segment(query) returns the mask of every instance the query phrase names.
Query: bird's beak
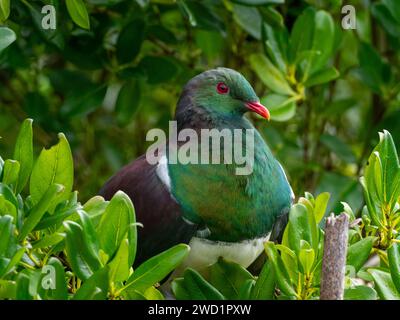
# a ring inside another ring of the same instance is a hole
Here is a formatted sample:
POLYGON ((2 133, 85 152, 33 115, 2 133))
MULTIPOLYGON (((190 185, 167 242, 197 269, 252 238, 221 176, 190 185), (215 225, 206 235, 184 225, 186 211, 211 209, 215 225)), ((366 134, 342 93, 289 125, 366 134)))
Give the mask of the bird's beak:
POLYGON ((268 109, 263 105, 259 102, 256 101, 252 102, 246 102, 245 104, 248 109, 260 115, 264 118, 268 120, 270 120, 270 113, 268 109))

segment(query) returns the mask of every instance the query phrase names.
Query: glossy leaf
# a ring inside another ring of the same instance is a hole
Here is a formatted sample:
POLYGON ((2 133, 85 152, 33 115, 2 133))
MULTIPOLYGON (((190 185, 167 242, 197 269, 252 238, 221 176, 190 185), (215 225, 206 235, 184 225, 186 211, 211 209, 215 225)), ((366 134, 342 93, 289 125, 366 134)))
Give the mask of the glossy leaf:
POLYGON ((292 287, 289 275, 277 250, 272 242, 268 242, 264 245, 266 253, 268 257, 271 262, 272 267, 274 271, 276 282, 278 286, 283 293, 288 296, 296 296, 296 293, 293 287, 292 287))
POLYGON ((100 269, 101 265, 99 257, 93 254, 93 250, 89 246, 91 245, 87 243, 86 244, 82 227, 78 224, 72 221, 64 222, 64 226, 66 231, 66 244, 65 251, 72 269, 78 277, 82 280, 86 280, 90 278, 96 271, 100 269))
POLYGON ((54 199, 64 192, 64 186, 57 184, 52 184, 43 195, 39 202, 32 208, 29 215, 23 224, 19 237, 20 240, 24 239, 35 227, 38 224, 45 213, 50 207, 53 202, 54 204, 54 199))
POLYGON ((83 0, 66 0, 66 4, 68 12, 73 21, 79 26, 84 29, 90 29, 90 22, 88 13, 84 3, 83 0))
POLYGON ((253 277, 246 269, 235 263, 230 262, 220 258, 217 263, 213 264, 210 268, 210 276, 209 281, 211 285, 212 285, 228 299, 238 299, 240 295, 240 291, 242 287, 247 280, 253 280, 253 277))
POLYGON ((375 289, 379 295, 380 299, 387 300, 400 300, 400 294, 396 289, 396 288, 391 278, 391 277, 390 273, 379 269, 372 269, 372 268, 367 271, 372 275, 375 285, 375 289))
POLYGON ((128 230, 129 225, 134 222, 134 211, 132 203, 129 197, 123 191, 118 191, 113 197, 109 203, 103 215, 97 228, 97 232, 100 242, 101 247, 107 255, 111 258, 119 247, 121 242, 124 238, 128 230))
POLYGON ((376 291, 372 288, 367 286, 361 285, 353 288, 351 288, 345 289, 344 294, 344 300, 377 300, 378 297, 376 291))
POLYGON ((196 271, 190 268, 185 270, 183 279, 179 278, 172 282, 172 286, 171 287, 174 294, 178 300, 184 299, 185 300, 189 299, 200 300, 225 300, 224 296, 215 288, 209 283, 196 271))
POLYGON ((8 159, 4 162, 3 173, 3 177, 2 182, 9 185, 15 185, 18 180, 18 178, 20 170, 20 164, 19 162, 15 160, 8 159))
POLYGON ((59 202, 68 199, 70 193, 72 189, 73 181, 73 160, 69 144, 63 133, 58 135, 59 139, 59 143, 47 150, 43 149, 40 154, 34 165, 30 181, 30 192, 33 203, 37 203, 47 190, 52 184, 59 184, 64 186, 64 192, 58 196, 56 200, 53 203, 54 207, 59 202))
POLYGON ((397 242, 393 242, 392 244, 387 251, 387 257, 388 255, 390 273, 394 284, 397 289, 397 290, 400 295, 400 244, 397 242))
POLYGON ((267 260, 262 269, 257 279, 251 294, 251 299, 260 300, 272 300, 274 295, 275 285, 275 277, 273 269, 271 262, 267 260))
POLYGON ((86 280, 73 297, 73 300, 105 300, 107 297, 109 283, 109 279, 108 277, 109 271, 108 267, 104 267, 99 270, 86 280))
POLYGON ((346 264, 354 267, 356 272, 358 272, 368 259, 371 253, 372 247, 375 240, 375 237, 367 237, 363 239, 348 247, 346 264))
POLYGON ((143 263, 136 269, 131 277, 127 281, 125 290, 135 290, 142 291, 157 283, 163 279, 183 261, 188 254, 190 249, 189 246, 183 244, 179 244, 151 258, 143 263))

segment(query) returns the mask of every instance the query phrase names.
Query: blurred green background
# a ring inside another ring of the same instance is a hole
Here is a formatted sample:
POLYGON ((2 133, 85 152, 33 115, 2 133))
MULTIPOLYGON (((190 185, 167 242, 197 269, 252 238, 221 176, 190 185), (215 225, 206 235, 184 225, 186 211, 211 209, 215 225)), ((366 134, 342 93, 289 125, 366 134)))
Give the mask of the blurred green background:
POLYGON ((177 0, 104 0, 36 1, 12 0, 8 13, 0 4, 0 24, 12 29, 17 34, 17 40, 0 54, 0 152, 4 159, 11 156, 20 122, 27 117, 33 118, 37 151, 56 142, 58 132, 65 132, 73 150, 75 165, 75 186, 83 201, 94 195, 108 178, 121 167, 146 151, 145 133, 152 128, 167 128, 183 85, 193 76, 205 70, 220 66, 230 67, 243 73, 253 85, 261 99, 271 111, 272 121, 268 123, 255 117, 254 122, 287 172, 295 193, 327 191, 331 193, 330 210, 341 211, 340 201, 347 201, 354 209, 361 208, 363 199, 358 179, 362 167, 378 139, 378 131, 384 128, 391 132, 397 144, 400 138, 400 53, 400 0, 371 1, 367 0, 342 1, 338 0, 207 0, 203 1, 177 0), (56 30, 43 30, 41 8, 46 4, 55 5, 58 24, 56 30), (354 5, 357 29, 344 30, 342 26, 343 5, 354 5))

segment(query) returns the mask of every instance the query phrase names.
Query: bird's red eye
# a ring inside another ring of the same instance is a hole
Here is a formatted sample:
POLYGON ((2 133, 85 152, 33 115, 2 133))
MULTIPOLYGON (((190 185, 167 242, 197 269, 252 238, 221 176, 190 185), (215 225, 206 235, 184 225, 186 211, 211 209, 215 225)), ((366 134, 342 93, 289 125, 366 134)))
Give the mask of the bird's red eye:
POLYGON ((221 82, 217 84, 217 92, 220 94, 225 94, 229 92, 229 88, 225 83, 221 82))

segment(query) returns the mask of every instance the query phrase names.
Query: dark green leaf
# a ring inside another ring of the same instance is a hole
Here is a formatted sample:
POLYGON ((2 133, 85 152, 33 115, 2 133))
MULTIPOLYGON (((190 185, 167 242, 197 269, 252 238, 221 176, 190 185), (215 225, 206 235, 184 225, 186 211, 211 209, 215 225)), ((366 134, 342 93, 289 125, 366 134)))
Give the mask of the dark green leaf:
POLYGON ((123 64, 131 62, 135 59, 139 52, 144 38, 145 28, 145 24, 144 20, 140 19, 136 19, 125 26, 119 35, 116 47, 117 53, 117 58, 120 64, 123 64))
POLYGON ((136 111, 140 104, 141 92, 139 82, 133 79, 127 81, 122 87, 119 93, 115 108, 117 119, 120 125, 126 125, 130 123, 136 111))

